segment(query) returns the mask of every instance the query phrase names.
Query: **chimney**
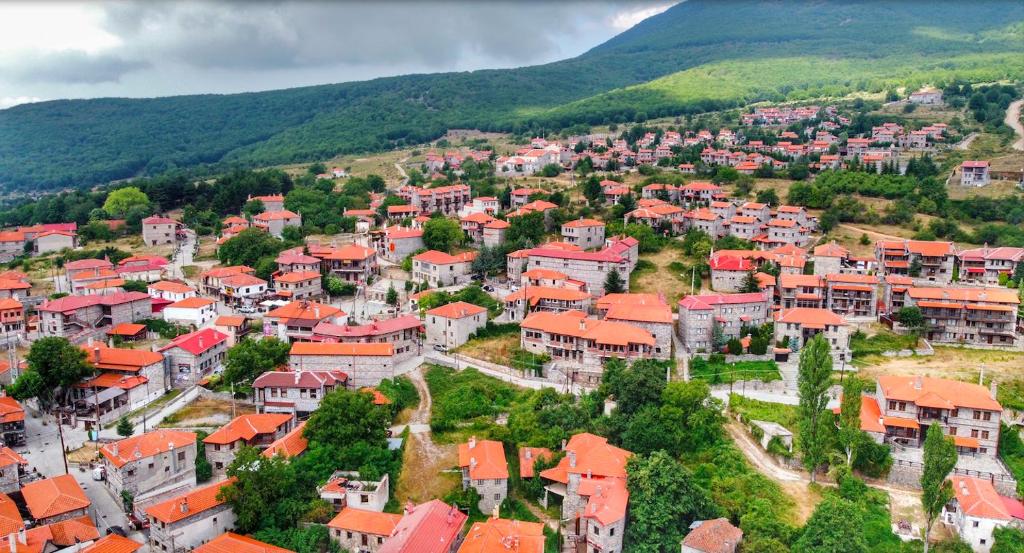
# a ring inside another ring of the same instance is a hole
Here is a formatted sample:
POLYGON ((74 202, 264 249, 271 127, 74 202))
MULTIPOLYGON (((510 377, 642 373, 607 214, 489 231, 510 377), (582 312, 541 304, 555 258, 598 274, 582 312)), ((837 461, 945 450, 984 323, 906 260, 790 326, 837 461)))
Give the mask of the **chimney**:
POLYGON ((451 506, 447 514, 447 522, 448 526, 453 524, 455 519, 456 508, 453 504, 453 506, 451 506))
POLYGON ((317 319, 321 318, 320 317, 320 311, 319 307, 314 307, 314 317, 317 319))
POLYGON ((26 545, 27 543, 27 534, 26 527, 25 529, 24 527, 19 530, 18 535, 18 540, 21 544, 26 545))
POLYGON ((406 503, 403 511, 405 515, 407 515, 411 514, 414 508, 414 504, 410 501, 407 501, 406 503))
POLYGON ((990 395, 993 400, 997 400, 997 395, 998 387, 997 383, 995 379, 993 379, 990 383, 990 395))
POLYGON ((492 519, 496 519, 499 518, 499 505, 495 504, 492 510, 492 519))
POLYGON ((179 506, 181 514, 182 513, 188 513, 189 511, 188 501, 185 497, 181 502, 179 506))
POLYGON ((914 379, 914 389, 917 390, 921 390, 923 386, 923 380, 921 376, 916 376, 914 379))
POLYGON ((576 456, 575 451, 568 451, 567 455, 569 459, 569 465, 572 469, 576 467, 576 456))
POLYGON ((532 450, 528 448, 526 448, 524 454, 524 458, 528 460, 532 459, 532 450))
POLYGON ((133 451, 133 455, 135 459, 140 459, 142 456, 141 451, 138 445, 136 445, 133 451))
POLYGON ((468 446, 470 450, 471 449, 475 448, 476 442, 476 440, 475 436, 471 436, 468 442, 468 446))
POLYGON ((202 335, 201 334, 198 338, 198 344, 200 349, 202 349, 204 347, 204 343, 202 335))
POLYGON ((476 461, 475 457, 471 457, 469 466, 471 471, 475 469, 477 465, 477 461, 476 461))
POLYGON ((562 441, 561 439, 561 449, 564 450, 566 449, 567 442, 564 438, 562 441))
POLYGON ((16 533, 11 533, 8 537, 10 553, 17 553, 17 542, 16 533))
POLYGON ((580 318, 579 321, 579 329, 582 330, 586 330, 586 327, 585 318, 580 318))
POLYGON ((119 447, 118 442, 113 442, 111 446, 111 448, 113 456, 117 457, 119 454, 119 447))
POLYGON ((94 362, 99 362, 100 360, 100 348, 97 344, 93 349, 94 355, 94 362))
POLYGON ((590 469, 588 469, 586 475, 588 480, 592 478, 592 470, 590 469))

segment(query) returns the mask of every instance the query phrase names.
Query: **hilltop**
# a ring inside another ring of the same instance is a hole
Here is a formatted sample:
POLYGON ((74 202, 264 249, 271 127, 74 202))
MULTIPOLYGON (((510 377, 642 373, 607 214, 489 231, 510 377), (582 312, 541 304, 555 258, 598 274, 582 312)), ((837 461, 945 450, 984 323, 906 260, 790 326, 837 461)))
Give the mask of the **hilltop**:
POLYGON ((246 94, 182 96, 148 99, 61 100, 24 105, 0 111, 0 187, 7 191, 94 185, 112 180, 179 169, 259 166, 325 159, 338 154, 381 150, 427 142, 452 127, 523 133, 718 109, 761 99, 796 99, 941 81, 1015 79, 1024 74, 1020 54, 1024 52, 1024 6, 1018 2, 903 2, 896 4, 826 0, 814 2, 690 0, 649 19, 576 58, 517 69, 414 75, 246 94))

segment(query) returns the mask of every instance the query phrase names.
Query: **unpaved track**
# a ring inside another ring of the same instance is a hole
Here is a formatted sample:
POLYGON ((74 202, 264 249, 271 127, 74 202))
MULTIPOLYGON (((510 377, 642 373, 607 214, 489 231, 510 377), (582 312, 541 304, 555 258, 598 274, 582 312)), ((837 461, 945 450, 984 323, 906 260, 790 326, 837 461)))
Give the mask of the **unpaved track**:
POLYGON ((1013 143, 1012 148, 1019 151, 1024 151, 1024 124, 1021 123, 1021 111, 1024 104, 1024 98, 1011 103, 1008 107, 1004 123, 1013 129, 1019 138, 1013 143))

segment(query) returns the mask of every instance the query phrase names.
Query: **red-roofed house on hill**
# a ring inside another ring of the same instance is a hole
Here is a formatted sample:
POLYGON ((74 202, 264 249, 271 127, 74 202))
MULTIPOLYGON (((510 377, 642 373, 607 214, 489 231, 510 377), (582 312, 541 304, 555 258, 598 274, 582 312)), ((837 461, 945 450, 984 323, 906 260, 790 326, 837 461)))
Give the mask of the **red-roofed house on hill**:
POLYGON ((138 255, 126 258, 120 261, 115 270, 122 279, 129 280, 135 280, 147 282, 154 282, 160 280, 168 263, 167 259, 161 256, 145 255, 138 255))
POLYGON ((593 294, 602 294, 608 274, 614 270, 618 272, 624 285, 628 290, 629 277, 636 260, 630 257, 632 251, 627 241, 609 239, 606 243, 615 242, 599 251, 576 251, 542 246, 510 253, 507 262, 507 277, 514 282, 518 282, 523 271, 537 269, 549 269, 562 272, 586 283, 586 288, 593 294))
MULTIPOLYGON (((21 477, 27 473, 28 461, 20 455, 8 447, 0 447, 0 494, 6 494, 18 491, 21 487, 21 477)), ((3 511, 2 506, 0 506, 0 511, 3 511)))
POLYGON ((605 224, 600 221, 592 219, 586 219, 582 218, 564 223, 561 228, 561 234, 565 242, 576 245, 585 250, 603 247, 605 239, 605 224))
POLYGON ((6 395, 0 395, 0 431, 2 434, 3 443, 10 447, 17 446, 25 445, 25 409, 13 398, 6 395))
POLYGON ((758 327, 769 321, 769 308, 771 303, 767 294, 763 292, 753 293, 721 294, 704 294, 687 296, 678 302, 678 316, 677 333, 683 345, 691 352, 702 350, 710 352, 714 349, 714 326, 721 328, 723 339, 739 338, 743 327, 758 327))
MULTIPOLYGON (((928 324, 922 336, 932 342, 968 344, 987 346, 1014 347, 1020 342, 1020 336, 1017 331, 1017 312, 1020 301, 1015 291, 1007 288, 960 288, 908 287, 903 296, 904 306, 917 306, 928 324)), ((895 306, 889 306, 889 312, 895 312, 895 306)))
POLYGON ((349 244, 339 247, 311 247, 310 251, 313 256, 321 259, 325 269, 347 282, 358 282, 365 283, 374 275, 379 274, 379 267, 377 259, 377 253, 375 249, 353 244, 349 244))
POLYGON ((339 343, 297 342, 292 344, 289 359, 290 370, 298 372, 309 371, 342 371, 348 378, 348 386, 354 388, 378 385, 382 379, 394 378, 394 346, 389 343, 339 343))
POLYGON ((277 295, 283 298, 296 300, 301 299, 312 299, 321 297, 323 295, 321 274, 317 271, 299 271, 280 274, 274 277, 274 284, 277 295))
POLYGON ((327 525, 332 540, 345 550, 357 553, 376 553, 393 532, 401 519, 402 515, 374 511, 350 506, 345 506, 327 525))
POLYGON ((203 439, 206 456, 213 467, 213 475, 222 477, 242 446, 247 446, 264 449, 292 430, 295 424, 295 417, 291 414, 273 413, 240 415, 203 439))
POLYGON ((969 545, 974 552, 989 552, 994 542, 993 533, 996 528, 1010 527, 1021 528, 1024 524, 1024 507, 1018 499, 1001 495, 988 480, 968 476, 954 475, 950 477, 954 497, 943 509, 939 519, 945 525, 957 533, 961 539, 969 545))
POLYGON ((274 195, 248 196, 247 201, 258 201, 262 203, 264 208, 264 212, 275 212, 284 210, 284 202, 285 200, 284 195, 278 194, 272 194, 274 195))
POLYGON ((69 296, 45 302, 39 305, 37 309, 40 314, 39 332, 43 336, 65 337, 73 342, 80 343, 89 337, 102 335, 108 328, 123 323, 130 323, 152 317, 152 299, 148 294, 140 292, 119 292, 103 295, 69 296))
POLYGON ((77 233, 73 231, 69 231, 49 230, 38 233, 33 241, 33 255, 39 255, 74 248, 78 246, 77 233))
POLYGON ((144 545, 142 544, 117 534, 109 534, 80 549, 81 553, 134 553, 144 545))
POLYGON ((194 549, 192 553, 295 553, 291 550, 269 544, 249 537, 230 532, 227 532, 194 549))
POLYGON ((134 500, 134 511, 142 514, 146 507, 164 498, 186 492, 196 486, 195 462, 197 456, 196 433, 178 430, 159 429, 106 444, 100 449, 105 475, 104 486, 117 502, 122 502, 123 492, 129 492, 134 500))
POLYGON ((152 551, 175 553, 191 550, 215 538, 235 526, 236 517, 230 505, 218 498, 221 489, 234 483, 234 479, 228 479, 193 490, 188 493, 149 507, 145 512, 150 523, 149 534, 149 543, 152 551))
POLYGON ((901 275, 942 285, 951 284, 957 252, 953 242, 902 240, 900 241, 880 241, 875 244, 875 255, 882 275, 901 275))
POLYGON ((319 407, 320 403, 325 395, 336 388, 344 388, 348 377, 340 370, 307 370, 298 372, 288 371, 266 371, 252 382, 256 403, 261 412, 293 414, 302 420, 319 407))
POLYGON ((273 236, 278 237, 282 237, 285 227, 301 227, 302 220, 300 215, 288 210, 282 210, 271 212, 264 212, 257 215, 253 218, 253 226, 264 230, 273 236))
POLYGON ((34 481, 24 485, 21 491, 29 513, 38 525, 44 525, 80 517, 86 515, 91 503, 78 483, 72 475, 63 475, 46 479, 34 481))
POLYGON ((447 216, 456 216, 463 206, 469 204, 471 199, 470 186, 463 184, 454 185, 429 188, 422 188, 411 186, 406 186, 399 190, 399 196, 408 200, 409 204, 415 206, 422 214, 428 214, 439 212, 447 216))
POLYGON ((221 366, 226 353, 228 336, 211 328, 205 328, 176 338, 158 350, 168 359, 168 364, 173 387, 186 386, 197 383, 205 376, 215 369, 221 366))
POLYGON ((160 353, 150 351, 107 347, 102 341, 97 340, 82 346, 88 359, 100 372, 95 376, 76 385, 73 396, 79 411, 77 419, 87 424, 95 424, 98 407, 100 424, 106 424, 157 399, 169 389, 169 383, 165 377, 164 356, 160 353))
POLYGON ((142 220, 142 236, 144 243, 148 246, 154 246, 168 244, 175 244, 178 239, 178 235, 179 229, 183 226, 180 222, 166 217, 152 216, 142 220))
POLYGON ((960 282, 993 286, 998 285, 1000 275, 1005 274, 1010 277, 1014 272, 1018 264, 1024 262, 1024 248, 1014 247, 983 247, 974 249, 962 250, 957 254, 960 266, 960 282))
POLYGON ((476 256, 476 252, 467 252, 462 254, 452 255, 434 250, 429 250, 413 257, 412 270, 412 280, 416 282, 426 282, 433 288, 457 285, 469 281, 471 274, 471 265, 476 256))
POLYGON ((318 324, 325 322, 336 324, 343 324, 346 313, 337 307, 312 301, 302 300, 293 302, 272 310, 264 316, 264 336, 274 336, 283 341, 290 342, 300 340, 311 340, 314 334, 313 330, 318 324))
POLYGON ((459 457, 459 466, 462 472, 462 487, 464 491, 471 487, 478 492, 480 498, 478 505, 480 511, 486 513, 491 512, 501 504, 508 495, 508 481, 509 473, 502 442, 490 440, 478 440, 474 437, 469 438, 468 443, 460 444, 458 449, 459 457))
POLYGON ((498 553, 507 551, 517 553, 543 553, 545 549, 544 523, 504 519, 492 517, 482 522, 475 522, 467 533, 458 553, 498 553))
POLYGON ((401 519, 383 545, 378 549, 378 553, 455 553, 461 542, 461 531, 468 517, 456 507, 435 499, 419 505, 407 505, 401 519))
POLYGON ((239 274, 246 274, 251 275, 255 273, 255 269, 242 265, 240 266, 234 266, 216 267, 205 272, 200 275, 201 290, 206 294, 211 295, 215 295, 219 294, 222 287, 221 280, 239 274))
POLYGON ((818 334, 823 334, 830 347, 835 365, 844 364, 851 359, 850 352, 850 329, 843 317, 826 309, 797 307, 778 311, 775 316, 775 325, 774 338, 776 342, 787 343, 792 351, 797 351, 818 334))
POLYGON ((424 329, 422 321, 415 315, 409 314, 395 318, 375 320, 363 325, 341 325, 323 322, 314 327, 314 341, 345 343, 388 343, 394 345, 394 359, 396 363, 403 361, 421 353, 422 348, 421 339, 424 329))
POLYGON ((424 323, 426 331, 426 344, 454 348, 466 343, 477 330, 486 326, 488 316, 486 308, 460 301, 444 305, 430 310, 425 313, 424 323))
POLYGON ((981 161, 969 160, 962 163, 960 167, 961 178, 959 183, 963 186, 981 187, 988 185, 991 181, 988 161, 981 161))
POLYGON ((683 540, 681 546, 681 553, 735 553, 743 537, 743 532, 734 526, 725 517, 711 520, 696 521, 690 525, 690 531, 683 540))
POLYGON ((626 511, 629 494, 625 486, 626 474, 626 464, 632 453, 608 444, 607 439, 593 434, 581 433, 573 436, 563 448, 566 454, 555 467, 542 471, 539 475, 548 482, 542 503, 547 504, 548 494, 552 493, 563 496, 561 520, 568 521, 562 533, 570 543, 588 543, 587 551, 621 551, 626 519, 626 511))

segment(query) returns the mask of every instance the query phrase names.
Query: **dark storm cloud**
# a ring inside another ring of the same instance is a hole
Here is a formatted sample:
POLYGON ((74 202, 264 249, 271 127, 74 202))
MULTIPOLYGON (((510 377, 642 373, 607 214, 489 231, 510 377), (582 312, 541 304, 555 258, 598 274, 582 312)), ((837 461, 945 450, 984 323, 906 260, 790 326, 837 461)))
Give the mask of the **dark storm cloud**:
POLYGON ((48 53, 30 54, 19 57, 16 61, 4 67, 5 78, 31 82, 72 83, 94 84, 119 81, 125 74, 150 67, 149 63, 142 60, 128 60, 116 55, 93 55, 78 51, 61 51, 48 53))

